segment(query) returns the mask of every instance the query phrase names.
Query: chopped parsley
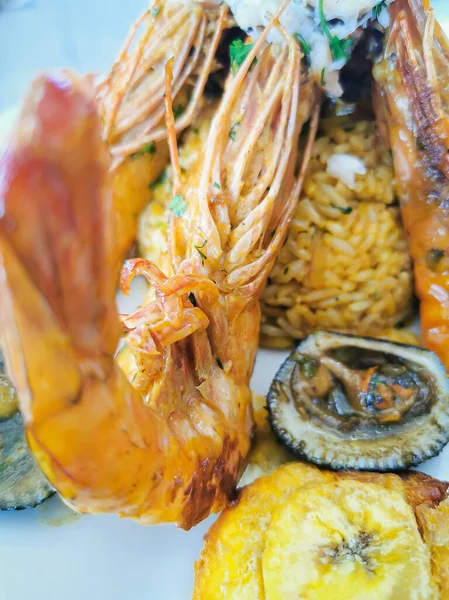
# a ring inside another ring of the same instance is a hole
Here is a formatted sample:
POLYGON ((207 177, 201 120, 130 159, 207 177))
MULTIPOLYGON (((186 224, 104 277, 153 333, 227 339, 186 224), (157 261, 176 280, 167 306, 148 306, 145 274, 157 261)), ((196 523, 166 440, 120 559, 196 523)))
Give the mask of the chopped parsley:
POLYGON ((229 134, 229 138, 233 141, 236 139, 237 131, 237 127, 239 127, 241 123, 239 122, 235 122, 237 123, 234 123, 230 130, 229 134))
POLYGON ((182 217, 185 212, 187 208, 187 204, 181 194, 176 194, 170 202, 169 207, 170 211, 178 217, 182 217))
POLYGON ((331 203, 331 206, 343 214, 350 214, 353 210, 353 208, 351 207, 342 207, 337 205, 333 203, 331 203))
POLYGON ((151 12, 152 16, 155 18, 159 15, 160 11, 160 7, 157 7, 157 6, 153 8, 151 12))
POLYGON ((199 134, 199 130, 198 128, 194 128, 193 131, 194 134, 197 135, 199 134))
POLYGON ((353 43, 352 39, 341 40, 336 36, 332 34, 327 24, 324 13, 324 5, 323 7, 324 0, 319 0, 319 14, 321 27, 324 34, 328 39, 329 45, 333 59, 338 60, 343 59, 348 60, 350 57, 350 51, 353 43))
POLYGON ((287 275, 289 270, 289 267, 285 267, 284 270, 284 275, 287 275))
POLYGON ((386 0, 382 0, 376 5, 375 5, 372 11, 372 20, 377 20, 379 17, 383 9, 387 8, 386 0))
POLYGON ((321 86, 324 87, 326 86, 325 75, 325 69, 324 67, 321 71, 321 75, 320 80, 321 86))
POLYGON ((310 58, 311 52, 311 47, 304 38, 301 34, 298 33, 294 34, 294 35, 298 41, 298 42, 302 48, 302 49, 307 60, 311 59, 310 58))
POLYGON ((229 49, 230 53, 230 61, 233 73, 235 74, 241 65, 245 60, 255 44, 246 44, 241 40, 237 39, 232 42, 229 49))
POLYGON ((166 181, 167 177, 167 172, 168 171, 164 170, 157 179, 148 186, 150 190, 154 190, 155 188, 161 184, 166 181))
POLYGON ((177 118, 184 112, 185 108, 184 106, 180 105, 179 105, 173 108, 173 115, 175 119, 177 118))
POLYGON ((213 187, 219 190, 221 189, 221 186, 217 183, 219 182, 214 182, 213 187))
POLYGON ((223 370, 223 366, 222 362, 219 357, 216 357, 216 361, 218 366, 221 370, 223 370))
POLYGON ((207 260, 207 255, 202 252, 202 250, 205 246, 207 242, 207 239, 201 246, 195 245, 194 246, 197 251, 199 254, 200 255, 202 264, 204 265, 204 261, 207 260))
POLYGON ((134 159, 144 155, 148 153, 152 155, 156 153, 156 147, 154 142, 145 145, 138 151, 135 152, 130 156, 134 159))
POLYGON ((425 258, 428 269, 435 270, 438 264, 445 254, 444 250, 437 248, 433 248, 426 253, 426 258, 425 258))

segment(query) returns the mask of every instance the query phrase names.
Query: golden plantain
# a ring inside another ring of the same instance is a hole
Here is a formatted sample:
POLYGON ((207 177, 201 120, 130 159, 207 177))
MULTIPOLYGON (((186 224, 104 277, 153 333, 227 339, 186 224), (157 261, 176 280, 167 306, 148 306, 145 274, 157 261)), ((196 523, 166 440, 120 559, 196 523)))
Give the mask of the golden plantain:
POLYGON ((206 535, 204 548, 195 567, 195 581, 194 600, 279 600, 328 600, 334 598, 340 600, 442 600, 448 597, 448 571, 449 507, 445 501, 448 486, 421 474, 403 476, 351 472, 335 473, 326 471, 301 463, 289 463, 241 490, 238 500, 225 510, 206 535))

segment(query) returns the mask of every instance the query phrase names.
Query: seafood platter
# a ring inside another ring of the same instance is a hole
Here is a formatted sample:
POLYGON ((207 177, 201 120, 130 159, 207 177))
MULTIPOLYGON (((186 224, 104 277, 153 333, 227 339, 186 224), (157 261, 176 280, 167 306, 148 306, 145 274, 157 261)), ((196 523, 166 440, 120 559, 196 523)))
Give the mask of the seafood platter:
POLYGON ((449 15, 445 2, 422 0, 153 0, 136 21, 109 71, 100 77, 63 70, 42 73, 31 83, 19 114, 2 144, 0 160, 0 489, 0 591, 5 599, 38 598, 264 599, 449 600, 449 42, 442 25, 449 15), (31 567, 29 581, 20 576, 24 562, 31 567))

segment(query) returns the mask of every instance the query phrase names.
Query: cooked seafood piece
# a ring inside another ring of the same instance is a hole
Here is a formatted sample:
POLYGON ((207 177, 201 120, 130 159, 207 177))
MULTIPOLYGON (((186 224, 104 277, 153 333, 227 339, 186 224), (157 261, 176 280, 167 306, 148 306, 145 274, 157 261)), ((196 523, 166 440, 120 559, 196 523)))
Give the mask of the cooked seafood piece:
POLYGON ((368 338, 322 332, 310 336, 293 351, 276 374, 267 397, 267 403, 273 429, 277 436, 296 454, 316 464, 338 469, 351 469, 387 471, 414 466, 438 454, 449 440, 449 384, 444 367, 434 353, 416 347, 368 338))
POLYGON ((194 600, 220 599, 296 600, 303 597, 312 600, 327 600, 333 598, 340 600, 445 600, 449 590, 447 565, 449 560, 449 545, 441 543, 449 537, 449 501, 446 496, 448 485, 416 472, 403 477, 372 473, 333 473, 300 463, 291 463, 243 488, 235 500, 222 513, 205 536, 205 544, 195 568, 194 600))
POLYGON ((132 28, 129 37, 106 78, 99 85, 97 95, 105 137, 112 153, 114 204, 117 215, 115 250, 120 264, 136 236, 138 216, 150 199, 149 186, 158 178, 169 162, 167 131, 164 118, 164 83, 166 63, 174 56, 172 92, 176 134, 180 134, 191 123, 203 101, 203 93, 210 74, 222 68, 217 59, 218 46, 224 30, 236 25, 226 6, 197 1, 175 2, 165 0, 155 2, 141 15, 132 28))
POLYGON ((2 356, 0 351, 0 488, 0 510, 17 510, 34 507, 42 502, 55 492, 36 462, 28 447, 21 417, 18 411, 17 400, 15 390, 5 376, 2 356))
POLYGON ((417 296, 420 301, 421 328, 424 345, 437 353, 448 369, 449 365, 449 128, 449 42, 436 20, 428 0, 397 0, 389 7, 392 23, 387 37, 382 61, 373 70, 378 86, 376 105, 379 123, 391 143, 398 191, 404 223, 408 234, 410 250, 414 263, 417 296))
POLYGON ((6 419, 14 415, 18 410, 18 402, 15 390, 6 376, 3 355, 0 349, 0 419, 6 419))
MULTIPOLYGON (((142 212, 139 219, 138 236, 138 256, 149 260, 163 271, 167 275, 171 273, 171 262, 168 247, 168 234, 171 211, 170 204, 173 198, 173 170, 170 165, 150 187, 150 201, 147 206, 142 212)), ((213 101, 205 104, 200 110, 191 127, 187 129, 179 145, 179 162, 181 170, 180 178, 181 186, 185 186, 193 170, 197 168, 197 164, 202 157, 204 150, 213 116, 218 107, 218 101, 213 101)))
POLYGON ((369 121, 351 122, 350 117, 326 119, 333 122, 315 142, 301 197, 296 209, 288 237, 271 272, 261 300, 262 310, 261 345, 271 347, 290 347, 314 331, 327 330, 382 338, 391 329, 407 320, 412 312, 413 286, 412 269, 404 228, 401 222, 399 208, 395 205, 394 175, 389 149, 378 142, 375 124, 369 121))
POLYGON ((66 72, 56 77, 40 77, 32 87, 11 145, 0 165, 1 196, 5 202, 0 221, 0 314, 2 331, 8 339, 7 362, 18 394, 29 444, 44 472, 65 500, 82 512, 116 512, 144 523, 176 522, 187 529, 226 505, 249 447, 252 428, 250 380, 258 344, 260 313, 258 298, 285 237, 299 195, 319 116, 318 94, 301 71, 300 45, 278 25, 279 12, 228 79, 220 106, 211 124, 206 152, 184 187, 181 183, 172 113, 169 60, 166 82, 166 108, 174 175, 175 202, 170 219, 169 250, 174 276, 168 277, 143 258, 128 262, 122 274, 122 287, 126 292, 134 275, 145 275, 155 289, 154 299, 121 321, 126 333, 120 358, 125 374, 113 358, 122 332, 115 305, 117 273, 110 251, 113 241, 108 183, 109 153, 102 139, 100 122, 88 82, 66 72), (299 132, 313 113, 300 169, 296 173, 299 132), (266 44, 266 35, 273 26, 279 27, 284 44, 266 44))
POLYGON ((0 510, 20 510, 37 506, 55 493, 54 489, 46 478, 29 449, 26 441, 24 427, 20 413, 16 412, 11 418, 0 420, 0 510))

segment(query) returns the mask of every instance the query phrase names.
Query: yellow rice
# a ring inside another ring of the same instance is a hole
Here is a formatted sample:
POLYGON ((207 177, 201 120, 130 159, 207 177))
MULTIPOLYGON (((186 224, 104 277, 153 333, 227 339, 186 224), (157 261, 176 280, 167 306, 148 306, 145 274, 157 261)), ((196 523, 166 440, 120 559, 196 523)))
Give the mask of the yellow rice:
POLYGON ((318 329, 333 330, 362 335, 380 336, 411 315, 413 288, 411 265, 398 207, 391 204, 395 201, 393 168, 389 152, 379 144, 373 123, 361 120, 350 130, 336 126, 326 135, 316 140, 303 192, 296 211, 288 238, 272 271, 262 298, 261 340, 264 346, 284 347, 318 329), (356 175, 354 189, 349 188, 326 171, 328 159, 335 154, 348 154, 361 158, 367 170, 366 175, 356 175))

